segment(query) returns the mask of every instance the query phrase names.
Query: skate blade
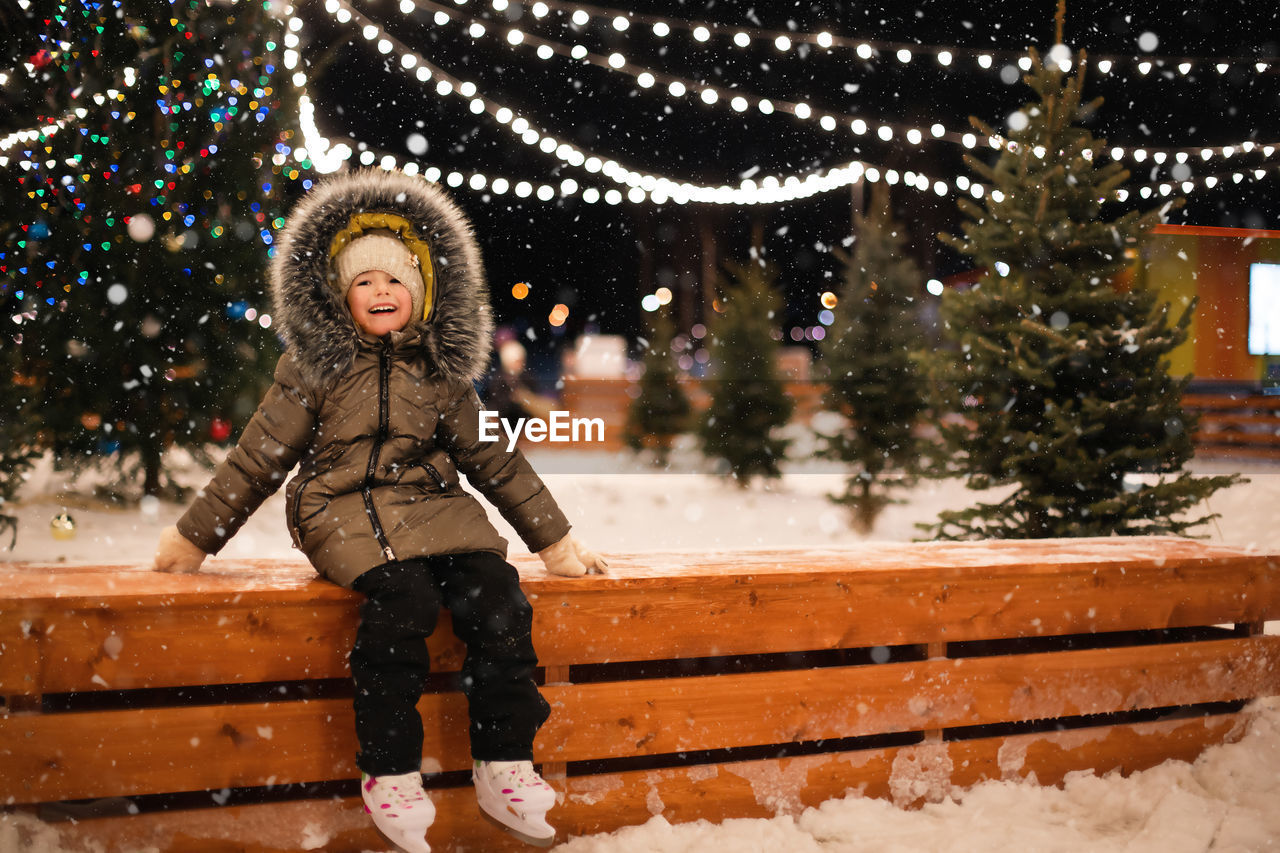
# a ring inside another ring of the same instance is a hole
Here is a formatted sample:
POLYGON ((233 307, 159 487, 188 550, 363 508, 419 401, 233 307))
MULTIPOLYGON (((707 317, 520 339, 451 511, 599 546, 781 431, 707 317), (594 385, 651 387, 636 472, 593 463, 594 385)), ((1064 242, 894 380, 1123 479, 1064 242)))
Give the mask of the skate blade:
POLYGON ((390 833, 375 824, 375 828, 379 835, 401 853, 431 853, 431 848, 424 838, 416 838, 400 833, 390 833))
POLYGON ((536 847, 545 848, 551 847, 555 841, 554 829, 549 836, 534 836, 519 830, 500 819, 480 806, 480 813, 488 821, 505 832, 525 843, 536 847))

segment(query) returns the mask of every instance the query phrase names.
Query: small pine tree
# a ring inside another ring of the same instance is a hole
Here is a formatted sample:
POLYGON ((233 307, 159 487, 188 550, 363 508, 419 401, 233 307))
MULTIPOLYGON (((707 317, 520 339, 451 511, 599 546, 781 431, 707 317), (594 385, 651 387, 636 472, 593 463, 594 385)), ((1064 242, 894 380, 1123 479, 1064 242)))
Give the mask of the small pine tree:
MULTIPOLYGON (((940 309, 945 333, 956 351, 940 353, 935 365, 943 408, 967 420, 942 428, 956 468, 974 490, 1013 485, 1012 493, 1000 502, 942 514, 930 531, 940 538, 1028 538, 1181 533, 1214 517, 1178 518, 1235 477, 1193 477, 1179 471, 1193 453, 1194 418, 1181 408, 1181 395, 1190 378, 1171 378, 1167 354, 1186 338, 1191 308, 1171 326, 1168 307, 1143 287, 1121 292, 1110 281, 1126 265, 1125 248, 1140 241, 1158 220, 1160 211, 1130 212, 1109 220, 1102 215, 1103 203, 1129 176, 1120 164, 1092 156, 1105 147, 1081 125, 1101 101, 1082 104, 1083 71, 1071 76, 1054 63, 1043 64, 1033 51, 1033 68, 1024 80, 1038 96, 1020 111, 1024 120, 992 166, 968 157, 967 163, 985 179, 987 192, 981 205, 962 199, 964 237, 940 236, 986 271, 972 290, 946 292, 940 309), (1130 477, 1139 473, 1156 475, 1154 483, 1130 477)), ((974 124, 986 135, 993 131, 975 119, 974 124)), ((1074 67, 1084 69, 1083 54, 1074 67)))
POLYGON ((820 434, 819 456, 844 463, 852 469, 843 492, 831 499, 849 509, 856 529, 869 532, 882 508, 897 501, 892 494, 916 483, 922 470, 922 446, 914 433, 925 405, 926 387, 911 357, 922 333, 914 312, 922 278, 916 262, 907 254, 905 230, 892 217, 887 184, 876 184, 872 194, 869 214, 857 214, 857 235, 854 253, 836 252, 843 267, 843 282, 834 311, 835 317, 822 346, 819 376, 826 380, 825 407, 846 417, 846 426, 832 434, 820 434))
POLYGON ((254 316, 269 311, 264 277, 272 231, 281 224, 288 181, 301 179, 309 163, 293 163, 295 90, 285 66, 285 23, 272 4, 50 2, 28 11, 11 45, 29 60, 15 70, 11 97, 33 131, 6 151, 10 166, 0 173, 0 305, 4 316, 17 316, 23 380, 41 415, 40 445, 62 465, 114 455, 126 473, 142 468, 143 490, 152 495, 161 489, 163 449, 177 443, 200 456, 216 417, 242 425, 251 415, 279 351, 272 333, 254 316))
POLYGON ((710 406, 698 428, 704 454, 722 464, 724 472, 745 489, 754 477, 776 478, 781 475, 780 465, 790 441, 774 434, 789 421, 794 402, 785 394, 777 361, 780 345, 773 335, 780 299, 774 286, 777 270, 760 258, 746 264, 727 262, 725 266, 731 280, 723 282, 722 313, 715 318, 710 333, 710 350, 716 373, 711 383, 710 406))
POLYGON ((689 399, 680 385, 672 351, 673 327, 667 312, 661 309, 655 313, 644 359, 644 372, 639 381, 639 394, 629 407, 624 433, 624 440, 629 447, 638 452, 647 449, 653 450, 655 465, 665 465, 669 456, 671 439, 688 428, 691 412, 689 399))

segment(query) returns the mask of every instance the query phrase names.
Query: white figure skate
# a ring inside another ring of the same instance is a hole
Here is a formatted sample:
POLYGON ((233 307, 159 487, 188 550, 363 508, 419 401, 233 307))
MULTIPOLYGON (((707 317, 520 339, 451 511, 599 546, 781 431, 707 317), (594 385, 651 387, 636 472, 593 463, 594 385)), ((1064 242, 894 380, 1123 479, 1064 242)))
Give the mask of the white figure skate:
POLYGON ((479 806, 485 816, 496 822, 512 835, 529 844, 541 847, 549 847, 555 842, 555 830, 546 822, 545 815, 556 802, 556 792, 537 774, 531 761, 501 762, 476 761, 472 773, 479 806))
POLYGON ((389 840, 406 853, 431 853, 424 834, 435 818, 435 807, 423 788, 421 773, 414 773, 373 777, 363 773, 361 779, 361 790, 366 812, 370 814, 378 830, 389 840))

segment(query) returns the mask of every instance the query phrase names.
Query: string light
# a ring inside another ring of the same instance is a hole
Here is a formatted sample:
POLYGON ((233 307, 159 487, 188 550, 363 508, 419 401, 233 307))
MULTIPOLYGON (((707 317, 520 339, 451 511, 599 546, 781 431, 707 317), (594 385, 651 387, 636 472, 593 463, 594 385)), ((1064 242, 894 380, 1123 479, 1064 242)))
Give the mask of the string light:
MULTIPOLYGON (((825 171, 789 176, 783 179, 767 177, 758 184, 748 178, 737 187, 698 185, 628 169, 613 160, 584 152, 567 143, 561 143, 531 127, 527 119, 515 116, 514 111, 483 96, 478 96, 485 112, 526 142, 572 166, 603 175, 616 183, 627 186, 626 199, 636 204, 644 201, 685 203, 694 202, 735 205, 776 203, 803 198, 844 187, 859 180, 865 172, 872 181, 878 171, 859 162, 849 163, 825 171)), ((418 63, 451 89, 457 87, 456 79, 424 58, 415 55, 418 63)), ((923 189, 951 191, 945 181, 922 181, 923 189)), ((621 191, 609 191, 618 193, 612 197, 607 191, 604 198, 610 203, 619 203, 623 197, 621 191)), ((411 52, 408 48, 383 32, 379 36, 391 39, 398 51, 411 52)), ((348 7, 355 22, 363 26, 366 19, 358 12, 348 7)), ((969 189, 976 198, 981 191, 980 185, 975 184, 969 189)))
MULTIPOLYGON (((732 99, 720 99, 718 91, 701 83, 635 64, 618 51, 607 56, 591 52, 581 45, 571 46, 524 33, 517 44, 508 40, 508 46, 536 45, 541 59, 556 55, 565 56, 632 77, 641 88, 650 89, 662 82, 672 98, 682 98, 691 93, 696 94, 703 104, 710 106, 722 103, 736 112, 746 112, 753 101, 762 114, 786 113, 802 121, 817 120, 824 130, 835 130, 836 121, 828 111, 815 110, 804 100, 793 102, 769 100, 746 92, 739 86, 729 85, 736 93, 732 99)), ((414 6, 428 11, 435 10, 436 15, 463 26, 477 23, 458 11, 440 5, 432 0, 405 0, 405 6, 414 6)), ((934 122, 930 128, 931 139, 972 148, 968 141, 972 134, 948 130, 941 122, 934 122)), ((895 136, 920 134, 910 125, 888 122, 881 124, 878 134, 883 141, 891 141, 895 136)), ((1031 70, 1031 57, 1023 55, 1019 61, 1023 70, 1031 70)), ((1056 57, 1070 54, 1068 49, 1059 45, 1051 54, 1056 57)), ((590 19, 589 7, 579 7, 590 19)), ((1162 149, 1171 153, 1186 149, 1162 149)), ((1105 152, 1099 150, 1093 153, 1101 157, 1105 152)), ((900 58, 904 62, 910 62, 910 57, 900 58)), ((748 42, 750 37, 739 31, 748 42)), ((862 131, 854 129, 855 134, 862 135, 862 131)))
MULTIPOLYGON (((707 22, 640 14, 565 0, 545 0, 536 5, 570 14, 574 25, 585 27, 593 20, 609 22, 625 15, 631 20, 651 26, 657 35, 666 36, 674 29, 688 33, 699 45, 707 45, 715 35, 731 38, 736 47, 749 47, 752 43, 793 44, 810 44, 826 49, 852 49, 864 60, 879 56, 893 56, 908 64, 914 56, 932 56, 942 68, 953 68, 957 56, 972 60, 981 69, 990 70, 994 67, 993 56, 1011 64, 1028 57, 1021 51, 978 50, 954 46, 936 46, 836 36, 826 31, 811 33, 773 30, 747 27, 735 28, 731 34, 707 22)), ((1094 57, 1095 64, 1106 64, 1101 73, 1108 73, 1114 65, 1149 63, 1151 67, 1175 69, 1184 77, 1190 74, 1196 62, 1215 63, 1221 73, 1233 66, 1251 67, 1259 74, 1278 72, 1274 60, 1263 61, 1252 57, 1193 57, 1105 54, 1094 57)))
MULTIPOLYGON (((564 142, 552 147, 559 159, 628 186, 628 191, 579 186, 573 179, 564 179, 559 187, 531 182, 452 171, 446 174, 434 165, 423 169, 420 164, 388 154, 379 155, 367 148, 357 157, 362 164, 402 170, 453 186, 498 194, 513 192, 520 197, 550 201, 557 196, 577 195, 586 203, 620 204, 625 198, 633 203, 666 201, 732 204, 755 204, 791 200, 842 187, 857 181, 898 180, 898 174, 855 161, 826 171, 785 177, 767 176, 758 182, 748 179, 737 188, 699 186, 627 170, 611 159, 589 156, 564 142)), ((377 42, 379 51, 384 40, 392 50, 399 50, 401 69, 423 83, 435 77, 447 85, 447 93, 466 98, 514 132, 530 135, 542 150, 553 150, 542 141, 549 138, 531 128, 527 120, 516 116, 513 111, 479 96, 474 84, 456 79, 411 53, 380 32, 366 41, 377 42)), ((295 54, 285 58, 286 69, 298 68, 290 79, 299 91, 298 127, 307 143, 290 152, 296 161, 319 172, 333 171, 355 155, 347 144, 332 145, 315 127, 315 108, 306 90, 307 80, 295 54)), ((84 119, 84 110, 78 110, 47 126, 11 133, 0 141, 0 152, 47 137, 70 124, 70 115, 84 119)), ((903 177, 908 185, 942 195, 952 190, 946 182, 909 172, 903 177)), ((358 18, 351 8, 336 0, 327 0, 326 8, 341 24, 358 18)), ((303 25, 290 6, 284 10, 292 39, 284 42, 296 48, 303 25)), ((960 175, 953 189, 980 199, 985 188, 960 175)), ((93 97, 96 104, 125 99, 117 89, 93 97)), ((1256 150, 1270 157, 1276 146, 1239 145, 1241 153, 1256 150)), ((1220 176, 1205 176, 1199 184, 1210 188, 1228 181, 1220 176)), ((1146 191, 1168 195, 1174 188, 1167 183, 1146 191)), ((1245 173, 1235 172, 1230 179, 1237 184, 1245 179, 1245 173)), ((278 152, 272 159, 282 165, 286 155, 278 152)), ((1256 169, 1251 176, 1261 180, 1266 170, 1256 169)), ((35 161, 24 157, 23 168, 30 168, 35 161)), ((1196 182, 1184 179, 1182 189, 1196 182)))
MULTIPOLYGON (((547 58, 557 53, 592 62, 608 69, 630 74, 641 88, 651 88, 664 77, 668 93, 678 98, 695 91, 703 103, 711 107, 721 102, 738 113, 750 109, 751 99, 745 94, 737 94, 731 99, 721 99, 715 89, 629 64, 620 52, 602 58, 579 46, 571 48, 511 30, 504 37, 512 48, 528 43, 537 45, 540 57, 547 58)), ((305 92, 305 75, 298 70, 293 81, 301 91, 299 123, 318 171, 332 171, 346 156, 342 145, 331 152, 329 143, 316 130, 313 118, 314 108, 305 92)), ((836 121, 831 115, 815 111, 805 102, 780 102, 759 98, 755 105, 765 116, 781 110, 803 121, 816 118, 823 129, 829 131, 836 129, 836 121)), ((950 132, 940 123, 934 123, 930 130, 932 138, 973 148, 976 142, 974 134, 950 132)), ((881 125, 876 134, 884 141, 891 141, 897 133, 905 135, 911 144, 921 144, 920 131, 911 127, 889 123, 881 125)), ((401 0, 400 9, 407 13, 416 8, 434 8, 437 22, 453 21, 456 12, 425 0, 401 0)), ((392 41, 371 22, 366 22, 361 31, 367 41, 376 41, 381 54, 390 52, 392 41)), ((419 81, 429 79, 430 71, 412 53, 402 52, 400 61, 404 69, 417 68, 419 81)), ((1252 142, 1198 150, 1205 160, 1216 155, 1230 157, 1236 148, 1252 150, 1252 142)), ((353 10, 334 0, 327 0, 325 7, 340 23, 352 20, 353 10)), ((10 147, 40 129, 15 132, 0 140, 0 155, 10 147)), ((588 23, 595 7, 577 6, 574 12, 575 22, 588 23)), ((289 9, 289 37, 295 41, 303 23, 289 9)), ((479 21, 471 20, 469 31, 473 37, 483 37, 490 32, 479 21)), ((1156 154, 1183 156, 1198 149, 1149 149, 1156 154)), ((866 134, 866 123, 858 118, 849 127, 857 135, 866 134)), ((1263 158, 1272 158, 1278 146, 1271 143, 1260 148, 1263 158)), ((442 81, 436 89, 439 95, 447 95, 453 85, 442 81)), ((859 54, 870 54, 871 48, 866 42, 859 42, 859 54)), ((749 43, 751 36, 740 30, 736 41, 749 43)), ((484 109, 482 101, 471 104, 472 112, 478 114, 484 109)), ((1136 162, 1142 162, 1146 151, 1135 149, 1136 162)), ((814 37, 824 42, 833 39, 828 32, 814 37)), ((288 68, 296 63, 296 55, 285 59, 288 68)), ((572 4, 560 3, 559 8, 574 8, 572 4)), ((540 6, 549 12, 549 5, 541 2, 540 6)), ((618 13, 613 20, 627 20, 618 13)), ((1093 155, 1104 156, 1106 152, 1098 150, 1093 155)), ((1028 68, 1030 63, 1029 57, 1022 57, 1028 68)), ((1099 65, 1109 67, 1109 61, 1103 60, 1099 65)))

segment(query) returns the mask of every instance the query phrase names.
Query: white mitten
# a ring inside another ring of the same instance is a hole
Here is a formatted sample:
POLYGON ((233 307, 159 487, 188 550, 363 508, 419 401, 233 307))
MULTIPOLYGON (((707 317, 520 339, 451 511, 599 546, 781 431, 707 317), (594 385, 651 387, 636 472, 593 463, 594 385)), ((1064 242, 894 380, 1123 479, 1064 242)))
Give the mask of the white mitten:
POLYGON ((606 573, 607 563, 603 558, 588 549, 570 535, 567 535, 556 543, 537 552, 537 556, 543 561, 547 571, 552 574, 569 577, 580 577, 591 572, 602 574, 606 573))
POLYGON ((174 527, 168 527, 161 532, 154 559, 153 567, 156 571, 176 573, 193 573, 198 571, 207 554, 188 540, 174 527))

